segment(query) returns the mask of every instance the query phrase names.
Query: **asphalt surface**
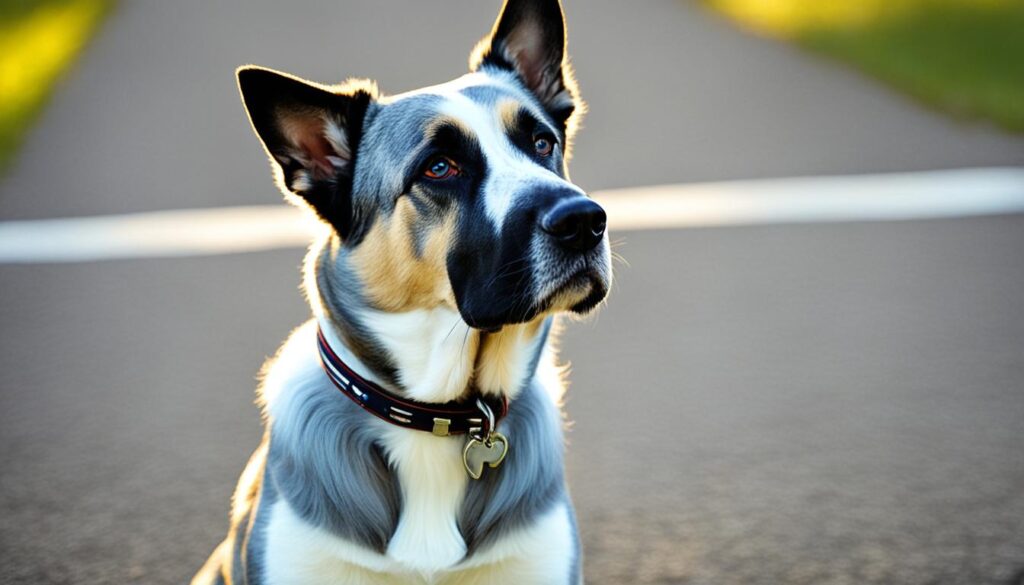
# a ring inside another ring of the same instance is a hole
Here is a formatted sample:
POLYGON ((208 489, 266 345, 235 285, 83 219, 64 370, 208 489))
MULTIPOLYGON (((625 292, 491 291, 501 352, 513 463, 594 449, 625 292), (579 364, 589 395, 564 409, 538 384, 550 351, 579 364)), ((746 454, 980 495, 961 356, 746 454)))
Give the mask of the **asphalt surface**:
MULTIPOLYGON (((623 264, 609 304, 597 318, 565 327, 562 354, 573 363, 569 473, 585 543, 588 584, 1019 584, 1024 571, 1024 216, 930 221, 682 230, 615 234, 623 264)), ((149 584, 185 582, 224 534, 230 489, 262 431, 252 393, 259 365, 308 313, 298 292, 300 250, 213 257, 0 267, 0 583, 149 584)), ((255 61, 321 80, 373 74, 392 92, 442 80, 461 72, 467 50, 490 24, 497 2, 432 3, 393 1, 304 7, 291 3, 124 2, 62 89, 0 189, 2 219, 275 202, 265 166, 233 92, 231 69, 255 61)), ((590 189, 691 180, 1022 163, 1024 140, 938 116, 859 76, 782 46, 745 36, 691 5, 672 2, 621 3, 569 0, 570 44, 592 113, 578 142, 573 178, 590 189)))

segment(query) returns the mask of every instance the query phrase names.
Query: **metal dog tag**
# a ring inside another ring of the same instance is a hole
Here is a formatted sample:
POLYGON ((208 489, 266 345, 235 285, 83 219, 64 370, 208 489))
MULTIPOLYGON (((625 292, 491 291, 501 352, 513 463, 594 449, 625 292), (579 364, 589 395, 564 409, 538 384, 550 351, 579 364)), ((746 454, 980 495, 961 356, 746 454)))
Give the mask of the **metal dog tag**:
POLYGON ((474 479, 479 479, 482 475, 485 463, 491 468, 497 468, 507 455, 509 449, 508 442, 505 436, 497 432, 491 432, 486 439, 482 440, 472 436, 465 446, 463 455, 464 463, 469 476, 474 479))

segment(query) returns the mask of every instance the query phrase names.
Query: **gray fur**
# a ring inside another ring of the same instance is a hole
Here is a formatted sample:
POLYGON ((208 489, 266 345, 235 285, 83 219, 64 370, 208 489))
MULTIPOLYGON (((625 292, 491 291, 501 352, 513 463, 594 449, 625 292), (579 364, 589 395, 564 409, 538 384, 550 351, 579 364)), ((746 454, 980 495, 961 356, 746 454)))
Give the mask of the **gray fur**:
POLYGON ((261 484, 260 495, 255 514, 249 526, 245 541, 245 581, 237 581, 246 585, 262 585, 265 572, 266 531, 270 518, 270 512, 279 495, 270 477, 270 470, 265 467, 261 484))
MULTIPOLYGON (((582 585, 582 547, 578 535, 573 540, 573 558, 571 562, 571 569, 569 583, 571 585, 582 585)), ((578 525, 574 507, 571 505, 571 501, 567 493, 566 500, 569 504, 567 507, 570 519, 571 532, 575 535, 579 534, 578 525)))
POLYGON ((234 505, 240 512, 234 516, 226 540, 215 550, 200 573, 207 580, 203 581, 198 574, 192 585, 264 585, 266 533, 272 507, 278 496, 277 491, 269 477, 266 465, 267 437, 248 462, 247 468, 256 468, 258 472, 252 483, 237 493, 243 498, 234 505))
POLYGON ((347 267, 349 249, 341 245, 333 233, 330 240, 317 257, 313 268, 316 276, 317 294, 310 294, 310 298, 318 298, 324 309, 324 314, 329 316, 342 336, 347 347, 368 367, 383 381, 394 387, 401 387, 393 360, 380 343, 362 323, 359 316, 361 310, 371 305, 361 292, 365 289, 353 271, 347 267))
POLYGON ((437 114, 437 107, 442 98, 431 95, 418 95, 403 99, 395 105, 386 101, 374 103, 364 122, 363 137, 359 146, 353 181, 353 196, 355 204, 374 207, 378 213, 389 214, 393 211, 396 196, 405 190, 405 178, 425 145, 428 138, 425 134, 426 127, 437 114))
POLYGON ((264 465, 263 475, 259 481, 259 498, 252 501, 249 509, 239 520, 233 529, 234 537, 230 584, 235 585, 262 585, 264 581, 264 570, 266 530, 273 504, 277 498, 277 492, 268 478, 268 471, 264 465))
POLYGON ((530 361, 531 375, 527 378, 526 385, 510 404, 508 415, 499 423, 498 430, 506 436, 509 442, 509 454, 497 473, 489 473, 469 484, 460 515, 459 526, 467 545, 467 556, 491 544, 503 535, 522 527, 550 509, 553 504, 561 500, 568 502, 564 485, 563 444, 560 413, 547 397, 534 374, 553 322, 550 317, 545 323, 537 342, 537 347, 530 361))
POLYGON ((509 440, 509 454, 498 469, 469 484, 459 518, 459 528, 466 542, 468 556, 493 543, 502 536, 524 527, 549 510, 555 502, 565 499, 565 489, 563 475, 563 445, 558 412, 543 394, 544 390, 533 380, 510 406, 509 414, 497 427, 509 440))
POLYGON ((311 524, 383 554, 397 525, 401 503, 401 493, 396 474, 389 467, 379 444, 381 423, 339 392, 324 374, 314 382, 290 388, 291 397, 286 415, 274 420, 270 430, 270 445, 267 464, 276 488, 299 516, 311 524))

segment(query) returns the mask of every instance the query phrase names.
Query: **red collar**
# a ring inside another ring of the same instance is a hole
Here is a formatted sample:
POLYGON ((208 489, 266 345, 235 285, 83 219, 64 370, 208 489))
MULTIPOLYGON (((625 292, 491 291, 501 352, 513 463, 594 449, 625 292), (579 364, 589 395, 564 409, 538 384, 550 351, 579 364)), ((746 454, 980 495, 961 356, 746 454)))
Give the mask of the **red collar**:
MULTIPOLYGON (((363 378, 350 369, 331 348, 322 330, 318 328, 317 339, 321 363, 329 378, 342 393, 364 409, 381 419, 397 426, 429 432, 439 436, 459 435, 469 433, 478 436, 487 436, 491 429, 483 409, 473 400, 454 401, 438 404, 417 402, 402 398, 363 378)), ((504 417, 508 410, 507 398, 496 399, 488 397, 482 399, 493 412, 496 421, 504 417)))

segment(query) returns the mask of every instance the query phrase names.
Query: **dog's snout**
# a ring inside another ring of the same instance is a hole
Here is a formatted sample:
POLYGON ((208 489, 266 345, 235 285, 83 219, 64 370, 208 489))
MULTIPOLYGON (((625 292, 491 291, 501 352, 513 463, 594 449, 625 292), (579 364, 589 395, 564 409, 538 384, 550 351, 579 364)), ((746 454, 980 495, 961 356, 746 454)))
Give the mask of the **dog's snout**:
POLYGON ((541 217, 540 225, 543 231, 550 235, 563 247, 574 251, 583 252, 591 250, 601 241, 605 231, 607 219, 604 209, 594 201, 585 197, 574 197, 558 202, 541 217))

